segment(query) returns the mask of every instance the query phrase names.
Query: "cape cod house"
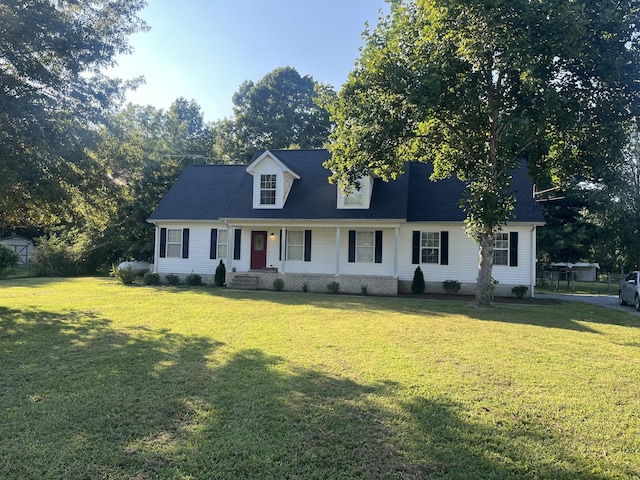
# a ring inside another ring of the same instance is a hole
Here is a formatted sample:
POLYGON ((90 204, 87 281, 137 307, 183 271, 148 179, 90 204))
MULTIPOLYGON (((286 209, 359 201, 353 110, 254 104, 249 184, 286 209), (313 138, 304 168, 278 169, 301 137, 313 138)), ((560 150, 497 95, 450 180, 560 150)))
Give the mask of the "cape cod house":
MULTIPOLYGON (((221 259, 226 267, 228 285, 251 285, 255 288, 273 288, 273 279, 282 278, 285 290, 302 291, 304 284, 309 291, 326 292, 328 283, 337 281, 342 292, 360 293, 366 286, 367 293, 391 295, 410 290, 416 266, 421 266, 428 292, 443 292, 442 281, 457 280, 462 284, 462 292, 471 293, 475 287, 478 265, 478 247, 464 232, 465 214, 458 205, 465 186, 455 178, 431 182, 432 165, 408 162, 405 175, 390 183, 368 177, 362 180, 360 190, 347 196, 327 180, 329 173, 322 164, 331 154, 326 150, 268 150, 257 154, 249 165, 194 165, 186 168, 158 205, 148 220, 156 226, 154 270, 161 275, 174 274, 184 277, 192 273, 200 274, 206 282, 212 282, 215 270, 221 259)), ((513 173, 512 186, 518 200, 513 220, 496 235, 493 276, 498 282, 496 294, 511 295, 512 286, 525 285, 533 295, 535 283, 536 228, 545 223, 540 209, 532 197, 532 187, 524 167, 513 173)))

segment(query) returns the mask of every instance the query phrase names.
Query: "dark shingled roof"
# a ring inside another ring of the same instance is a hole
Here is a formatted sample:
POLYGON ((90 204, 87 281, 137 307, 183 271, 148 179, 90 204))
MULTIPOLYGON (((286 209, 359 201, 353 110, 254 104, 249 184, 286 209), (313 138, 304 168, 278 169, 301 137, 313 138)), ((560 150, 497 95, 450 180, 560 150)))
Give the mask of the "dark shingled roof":
MULTIPOLYGON (((429 180, 432 170, 431 164, 407 163, 405 174, 395 181, 384 182, 375 178, 370 209, 338 209, 336 185, 328 184, 329 173, 322 165, 331 155, 327 150, 272 150, 273 154, 285 165, 300 176, 293 184, 285 205, 282 209, 253 209, 253 177, 246 172, 246 165, 196 165, 187 167, 169 190, 150 217, 149 221, 166 220, 215 220, 222 218, 323 220, 337 220, 341 219, 429 221, 440 222, 464 220, 466 214, 458 207, 465 185, 455 178, 434 182, 429 180)), ((517 192, 517 203, 514 221, 523 222, 544 222, 539 206, 532 198, 532 185, 526 176, 526 167, 513 173, 512 189, 517 192)))

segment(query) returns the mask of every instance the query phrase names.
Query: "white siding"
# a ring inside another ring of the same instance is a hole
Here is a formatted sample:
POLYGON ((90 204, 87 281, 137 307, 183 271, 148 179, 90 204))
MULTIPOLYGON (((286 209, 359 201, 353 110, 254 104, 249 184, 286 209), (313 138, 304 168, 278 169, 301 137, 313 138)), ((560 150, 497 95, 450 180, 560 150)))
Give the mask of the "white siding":
MULTIPOLYGON (((414 224, 403 226, 400 232, 399 261, 399 279, 412 281, 415 269, 418 265, 412 264, 412 234, 413 230, 422 231, 449 231, 449 260, 448 265, 431 264, 420 264, 426 281, 439 282, 446 280, 457 280, 463 283, 475 283, 477 278, 479 259, 479 246, 468 237, 462 225, 442 224, 414 224)), ((532 277, 531 265, 532 235, 530 226, 522 227, 504 227, 503 232, 518 232, 518 267, 498 265, 493 266, 492 276, 502 284, 518 284, 529 285, 532 277)))
MULTIPOLYGON (((277 268, 279 273, 302 274, 319 274, 332 275, 336 273, 336 227, 312 227, 312 248, 311 261, 289 260, 283 263, 280 257, 280 229, 305 230, 305 226, 258 226, 241 228, 241 259, 233 260, 235 226, 218 222, 192 223, 162 223, 157 226, 155 264, 155 270, 161 274, 172 273, 186 275, 193 273, 204 275, 214 273, 221 258, 209 259, 211 228, 228 229, 228 257, 222 259, 229 271, 245 272, 250 270, 251 248, 251 231, 267 231, 267 267, 277 268), (160 227, 171 228, 190 228, 189 258, 159 258, 159 231, 160 227)), ((404 224, 399 230, 397 272, 400 281, 412 281, 416 265, 412 264, 413 231, 445 231, 449 232, 448 265, 432 264, 420 264, 427 282, 439 283, 445 280, 456 280, 464 284, 472 284, 476 282, 478 267, 478 245, 468 237, 461 224, 404 224)), ((339 275, 393 276, 395 272, 395 228, 380 229, 383 233, 382 263, 348 262, 349 240, 349 230, 375 232, 376 227, 340 227, 339 260, 339 275)), ((535 252, 535 233, 530 226, 505 227, 504 232, 518 232, 518 267, 497 265, 493 266, 493 277, 502 285, 531 285, 534 278, 531 257, 535 252)), ((287 247, 283 243, 283 254, 287 247)))
MULTIPOLYGON (((205 223, 159 224, 157 228, 155 254, 155 271, 162 275, 171 274, 187 274, 194 273, 202 275, 210 274, 214 274, 215 270, 221 259, 210 259, 210 249, 211 229, 216 228, 220 230, 226 230, 227 227, 221 222, 215 223, 205 223), (171 257, 160 258, 159 253, 159 228, 178 229, 189 228, 189 258, 171 257)), ((233 242, 232 235, 229 235, 228 239, 229 243, 228 250, 232 255, 233 247, 233 242)), ((228 268, 228 263, 227 258, 222 258, 223 261, 228 268)))

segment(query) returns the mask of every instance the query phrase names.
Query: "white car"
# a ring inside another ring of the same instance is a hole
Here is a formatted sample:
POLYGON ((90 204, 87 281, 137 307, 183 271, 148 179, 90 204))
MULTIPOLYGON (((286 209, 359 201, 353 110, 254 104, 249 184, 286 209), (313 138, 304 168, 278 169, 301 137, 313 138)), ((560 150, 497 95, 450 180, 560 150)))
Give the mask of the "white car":
POLYGON ((634 304, 636 310, 640 312, 640 272, 636 271, 630 273, 621 281, 618 294, 620 305, 634 304))

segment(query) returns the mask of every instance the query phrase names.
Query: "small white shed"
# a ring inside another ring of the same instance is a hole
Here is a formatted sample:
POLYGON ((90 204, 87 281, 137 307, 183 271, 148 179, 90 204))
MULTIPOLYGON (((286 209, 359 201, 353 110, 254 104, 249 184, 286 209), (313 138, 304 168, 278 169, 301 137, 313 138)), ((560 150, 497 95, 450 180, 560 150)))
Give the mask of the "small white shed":
POLYGON ((18 266, 27 265, 29 261, 33 260, 34 256, 35 246, 32 240, 17 235, 13 235, 8 237, 0 238, 0 243, 16 252, 20 258, 18 262, 18 266))
POLYGON ((590 282, 597 281, 598 277, 598 272, 600 268, 599 263, 593 263, 579 262, 575 263, 561 262, 551 263, 551 267, 560 272, 564 277, 560 277, 561 280, 566 280, 566 275, 571 272, 575 281, 590 282))

